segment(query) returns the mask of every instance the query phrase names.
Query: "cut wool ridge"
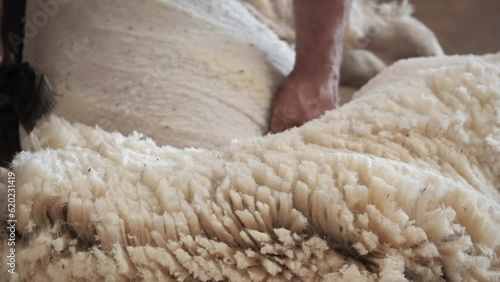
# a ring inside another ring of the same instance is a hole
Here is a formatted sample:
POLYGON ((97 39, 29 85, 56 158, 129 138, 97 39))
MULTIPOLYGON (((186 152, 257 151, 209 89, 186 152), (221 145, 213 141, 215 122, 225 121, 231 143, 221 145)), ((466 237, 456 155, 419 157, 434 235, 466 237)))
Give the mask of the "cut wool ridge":
MULTIPOLYGON (((17 175, 17 230, 25 238, 17 244, 18 276, 11 279, 46 281, 55 280, 141 280, 262 281, 266 280, 425 281, 495 281, 500 279, 500 115, 500 54, 479 57, 468 56, 405 60, 390 67, 360 91, 357 99, 303 126, 275 135, 238 140, 220 150, 181 150, 166 146, 161 147, 138 132, 127 136, 83 125, 52 116, 38 126, 23 144, 25 150, 14 159, 11 170, 17 175)), ((1 271, 5 271, 7 247, 3 243, 1 271)))

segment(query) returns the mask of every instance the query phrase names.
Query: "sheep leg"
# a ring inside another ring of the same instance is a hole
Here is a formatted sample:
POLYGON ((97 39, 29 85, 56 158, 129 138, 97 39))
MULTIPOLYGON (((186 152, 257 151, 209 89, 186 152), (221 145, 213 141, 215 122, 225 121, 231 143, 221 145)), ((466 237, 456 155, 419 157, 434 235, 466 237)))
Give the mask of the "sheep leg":
POLYGON ((363 49, 370 50, 376 54, 388 64, 404 58, 433 56, 438 55, 443 55, 444 53, 434 33, 426 26, 423 23, 409 15, 401 15, 395 16, 379 14, 374 17, 378 18, 371 27, 367 27, 366 43, 363 49))
POLYGON ((385 63, 373 53, 369 51, 361 49, 355 49, 344 46, 343 58, 340 70, 341 75, 340 85, 359 88, 367 83, 372 78, 386 67, 385 63))

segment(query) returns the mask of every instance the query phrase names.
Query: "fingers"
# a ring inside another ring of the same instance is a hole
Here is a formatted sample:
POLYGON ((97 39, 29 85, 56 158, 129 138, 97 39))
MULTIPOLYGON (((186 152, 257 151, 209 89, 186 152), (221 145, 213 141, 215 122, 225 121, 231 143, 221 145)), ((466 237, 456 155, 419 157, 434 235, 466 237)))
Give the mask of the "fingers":
POLYGON ((285 131, 285 130, 296 126, 300 126, 306 122, 306 121, 303 115, 301 116, 297 108, 292 105, 288 104, 283 105, 274 107, 272 114, 270 125, 270 133, 277 133, 285 131))
POLYGON ((291 124, 291 122, 282 111, 275 109, 272 113, 271 121, 270 126, 270 132, 273 133, 277 133, 282 132, 289 128, 291 124))
POLYGON ((319 117, 326 111, 336 107, 338 91, 337 89, 338 85, 336 76, 322 73, 309 74, 305 73, 296 73, 292 72, 279 87, 272 100, 272 112, 269 129, 271 133, 278 133, 295 126, 300 126, 311 120, 319 117))
POLYGON ((304 124, 309 121, 320 117, 327 111, 335 108, 334 104, 330 101, 320 104, 320 101, 315 101, 315 103, 310 103, 314 106, 309 106, 303 103, 301 104, 296 101, 292 100, 287 103, 279 104, 275 104, 272 113, 270 124, 270 133, 277 133, 282 132, 290 128, 302 126, 304 124))
POLYGON ((322 101, 322 99, 312 96, 305 99, 301 96, 299 92, 291 91, 286 92, 277 92, 278 99, 273 100, 272 107, 272 111, 270 123, 270 133, 278 133, 296 126, 301 126, 305 123, 311 120, 319 117, 327 110, 334 109, 334 103, 332 99, 326 99, 326 101, 322 101))
POLYGON ((275 133, 279 133, 285 131, 285 130, 295 126, 300 126, 294 122, 290 120, 286 120, 283 116, 273 114, 271 121, 270 128, 270 132, 274 134, 275 133))

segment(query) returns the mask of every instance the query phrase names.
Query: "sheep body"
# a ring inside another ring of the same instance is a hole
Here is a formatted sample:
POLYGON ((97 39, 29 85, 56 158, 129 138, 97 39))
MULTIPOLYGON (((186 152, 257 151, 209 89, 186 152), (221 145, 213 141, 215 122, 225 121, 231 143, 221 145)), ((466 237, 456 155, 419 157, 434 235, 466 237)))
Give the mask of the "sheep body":
MULTIPOLYGON (((362 95, 345 106, 303 126, 277 135, 240 140, 221 150, 183 150, 160 146, 138 133, 126 136, 52 117, 37 128, 23 144, 25 150, 12 162, 12 170, 16 175, 17 229, 26 239, 16 245, 19 279, 24 280, 131 280, 260 281, 264 280, 429 281, 495 281, 499 279, 500 183, 500 54, 481 57, 453 57, 401 61, 389 68, 360 91, 362 95)), ((6 259, 7 245, 1 244, 2 261, 6 259)))
MULTIPOLYGON (((343 61, 341 71, 341 84, 347 86, 358 88, 366 83, 385 67, 402 58, 443 55, 443 51, 434 33, 421 22, 411 16, 413 9, 408 0, 379 3, 381 1, 365 0, 353 0, 349 19, 345 34, 343 61)), ((291 43, 295 42, 294 24, 292 0, 241 0, 252 5, 254 13, 283 39, 291 43)))

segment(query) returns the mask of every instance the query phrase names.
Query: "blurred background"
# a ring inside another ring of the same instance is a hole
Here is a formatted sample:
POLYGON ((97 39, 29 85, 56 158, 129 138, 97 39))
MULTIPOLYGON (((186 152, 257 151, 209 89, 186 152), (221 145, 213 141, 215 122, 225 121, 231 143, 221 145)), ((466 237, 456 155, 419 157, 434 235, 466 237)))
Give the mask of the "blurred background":
POLYGON ((500 0, 415 0, 411 2, 415 9, 414 15, 434 31, 438 38, 446 54, 479 54, 500 52, 500 0))

